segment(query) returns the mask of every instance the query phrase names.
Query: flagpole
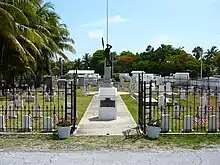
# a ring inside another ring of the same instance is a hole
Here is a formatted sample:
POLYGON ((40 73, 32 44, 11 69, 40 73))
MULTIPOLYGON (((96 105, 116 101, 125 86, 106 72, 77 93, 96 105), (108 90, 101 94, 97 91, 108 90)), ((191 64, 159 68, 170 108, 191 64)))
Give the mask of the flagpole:
POLYGON ((109 22, 109 10, 108 12, 109 9, 108 4, 108 0, 106 0, 107 2, 106 8, 107 7, 106 13, 107 11, 106 16, 106 22, 107 20, 106 25, 106 42, 108 45, 109 40, 108 42, 108 32, 109 28, 108 30, 109 22))

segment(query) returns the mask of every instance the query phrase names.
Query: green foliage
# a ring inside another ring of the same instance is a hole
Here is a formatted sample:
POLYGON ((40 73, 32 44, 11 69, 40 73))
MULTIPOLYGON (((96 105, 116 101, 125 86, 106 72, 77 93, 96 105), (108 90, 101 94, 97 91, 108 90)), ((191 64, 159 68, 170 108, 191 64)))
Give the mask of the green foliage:
POLYGON ((0 3, 0 54, 1 57, 0 62, 0 73, 9 84, 13 76, 20 75, 24 75, 28 72, 31 73, 32 77, 42 78, 43 75, 50 74, 52 65, 56 73, 59 68, 51 62, 58 57, 56 56, 60 56, 67 61, 67 57, 64 53, 65 50, 69 51, 73 53, 75 52, 73 45, 74 43, 73 39, 69 38, 70 34, 65 24, 60 24, 60 19, 55 12, 53 5, 51 3, 47 3, 43 4, 42 1, 10 1, 2 0, 0 3))
POLYGON ((114 80, 118 82, 120 81, 120 73, 115 73, 113 76, 114 80))
POLYGON ((160 120, 150 120, 147 124, 148 126, 157 127, 161 127, 161 125, 160 120))
POLYGON ((58 121, 57 126, 62 127, 68 127, 72 125, 69 121, 64 120, 59 122, 58 121))

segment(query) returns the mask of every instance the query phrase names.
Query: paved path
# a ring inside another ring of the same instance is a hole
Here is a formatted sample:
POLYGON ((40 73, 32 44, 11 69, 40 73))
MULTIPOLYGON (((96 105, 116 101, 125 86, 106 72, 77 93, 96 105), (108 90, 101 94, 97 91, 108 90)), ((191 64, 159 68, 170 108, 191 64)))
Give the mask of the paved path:
POLYGON ((110 135, 122 135, 122 132, 128 129, 132 128, 136 126, 136 124, 129 112, 123 101, 119 95, 117 98, 117 118, 116 120, 108 121, 99 121, 95 120, 95 119, 91 121, 92 118, 97 118, 98 116, 98 100, 97 95, 95 95, 85 113, 78 126, 78 130, 76 132, 75 136, 82 135, 107 135, 107 133, 110 135))
POLYGON ((220 149, 215 149, 217 150, 211 149, 213 150, 201 150, 197 151, 183 150, 161 151, 134 152, 106 152, 108 151, 97 152, 93 151, 89 152, 83 151, 85 152, 63 153, 50 152, 52 153, 44 152, 0 152, 0 165, 63 165, 61 164, 70 165, 220 165, 220 149))
MULTIPOLYGON (((118 91, 118 95, 126 95, 131 93, 127 92, 118 91)), ((91 95, 99 94, 98 93, 98 91, 93 91, 88 93, 91 95)))

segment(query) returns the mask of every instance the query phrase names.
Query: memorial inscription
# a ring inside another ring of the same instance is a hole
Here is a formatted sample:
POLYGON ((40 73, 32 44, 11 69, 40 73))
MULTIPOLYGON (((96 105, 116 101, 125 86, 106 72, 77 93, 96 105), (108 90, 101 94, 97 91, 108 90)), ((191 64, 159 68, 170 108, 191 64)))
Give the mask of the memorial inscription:
POLYGON ((100 107, 115 107, 115 100, 111 100, 110 98, 105 98, 105 100, 100 100, 100 107))

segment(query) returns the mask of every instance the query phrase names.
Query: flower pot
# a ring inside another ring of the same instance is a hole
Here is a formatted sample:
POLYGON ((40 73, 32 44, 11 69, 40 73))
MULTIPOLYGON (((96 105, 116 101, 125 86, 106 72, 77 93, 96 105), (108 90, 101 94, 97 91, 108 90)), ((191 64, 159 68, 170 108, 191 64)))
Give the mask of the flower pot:
POLYGON ((63 127, 59 126, 57 127, 58 131, 58 135, 59 139, 65 139, 71 136, 70 135, 71 126, 69 126, 63 127))
POLYGON ((148 137, 152 139, 159 138, 159 134, 161 130, 161 128, 160 127, 148 126, 147 128, 148 134, 147 132, 148 137))

